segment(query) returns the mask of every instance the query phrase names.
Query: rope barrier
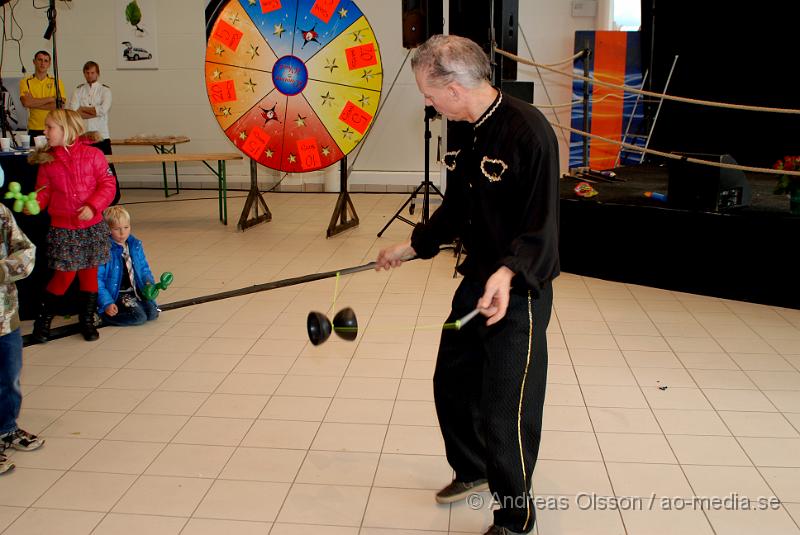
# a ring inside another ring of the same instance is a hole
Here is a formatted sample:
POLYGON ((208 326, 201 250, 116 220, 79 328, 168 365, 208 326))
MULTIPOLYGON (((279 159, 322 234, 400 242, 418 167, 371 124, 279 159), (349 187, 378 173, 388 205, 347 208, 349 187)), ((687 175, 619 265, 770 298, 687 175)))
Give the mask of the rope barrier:
POLYGON ((550 109, 561 108, 570 107, 574 105, 575 103, 579 103, 581 101, 573 101, 573 102, 558 104, 551 105, 547 105, 537 104, 536 107, 539 108, 550 109))
MULTIPOLYGON (((616 84, 578 75, 561 72, 551 67, 567 61, 571 61, 583 54, 583 52, 577 53, 567 60, 554 64, 540 64, 504 50, 494 47, 494 52, 520 63, 531 66, 537 69, 542 68, 552 72, 611 88, 620 89, 626 92, 692 104, 705 105, 713 107, 773 113, 800 114, 800 110, 768 107, 743 105, 694 99, 647 91, 629 86, 616 84)), ((701 165, 759 173, 794 176, 800 176, 800 171, 783 170, 714 162, 641 147, 577 129, 548 121, 554 127, 583 136, 601 140, 608 143, 619 146, 631 152, 654 155, 673 160, 680 160, 701 165)), ((582 100, 562 104, 536 105, 537 108, 560 108, 582 103, 582 100)), ((591 102, 598 102, 610 97, 623 98, 627 97, 613 94, 607 94, 600 98, 591 100, 591 102)))
MULTIPOLYGON (((534 55, 526 36, 525 32, 522 26, 518 27, 520 35, 531 58, 535 56, 534 55)), ((542 83, 542 88, 548 103, 552 105, 553 103, 548 90, 547 83, 542 83)), ((555 110, 551 110, 553 116, 556 122, 560 123, 560 119, 559 115, 555 110)), ((570 144, 564 131, 561 131, 561 135, 565 145, 570 144)), ((536 71, 542 81, 544 82, 544 78, 540 70, 537 67, 536 71)))
POLYGON ((560 125, 550 122, 551 126, 559 128, 581 135, 597 139, 613 144, 618 145, 630 151, 647 154, 655 155, 669 159, 685 161, 685 162, 744 171, 781 175, 800 176, 800 171, 779 170, 770 168, 764 168, 714 162, 651 149, 645 149, 641 147, 602 136, 585 132, 571 127, 560 125))
MULTIPOLYGON (((543 105, 537 104, 536 107, 539 108, 552 108, 569 107, 576 104, 580 104, 584 101, 580 100, 577 100, 569 102, 560 104, 543 105)), ((624 97, 617 94, 612 94, 610 93, 596 99, 590 99, 589 102, 593 104, 600 102, 609 98, 625 99, 630 97, 624 97)))
POLYGON ((553 68, 554 67, 567 63, 571 63, 577 58, 583 55, 584 53, 585 52, 581 51, 577 53, 570 57, 555 63, 549 64, 545 64, 544 66, 553 68))
POLYGON ((712 107, 771 113, 796 114, 800 114, 800 110, 796 109, 778 108, 736 104, 702 100, 676 96, 659 93, 643 90, 629 86, 614 84, 593 78, 589 78, 579 75, 562 72, 556 69, 535 62, 495 47, 494 51, 499 54, 520 63, 538 68, 542 68, 551 72, 581 80, 606 87, 617 89, 632 93, 685 103, 712 107))

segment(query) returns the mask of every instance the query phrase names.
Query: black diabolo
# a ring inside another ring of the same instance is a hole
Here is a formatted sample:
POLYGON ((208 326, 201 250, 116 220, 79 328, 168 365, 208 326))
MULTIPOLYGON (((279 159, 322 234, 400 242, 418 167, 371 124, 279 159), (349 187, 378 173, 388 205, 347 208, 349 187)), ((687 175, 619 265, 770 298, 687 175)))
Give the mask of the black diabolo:
POLYGON ((313 311, 309 312, 307 319, 307 330, 309 338, 312 344, 316 346, 325 342, 330 336, 333 331, 341 338, 348 341, 352 341, 356 339, 358 332, 358 327, 356 315, 352 308, 347 307, 339 311, 334 317, 332 322, 321 312, 313 311))
POLYGON ((307 330, 310 341, 314 345, 320 345, 328 339, 332 331, 332 327, 331 323, 325 315, 320 312, 312 311, 308 313, 307 322, 307 330))
POLYGON ((334 332, 343 339, 349 341, 353 341, 356 339, 358 332, 358 325, 355 313, 352 308, 347 307, 341 310, 334 316, 333 323, 333 328, 334 332))

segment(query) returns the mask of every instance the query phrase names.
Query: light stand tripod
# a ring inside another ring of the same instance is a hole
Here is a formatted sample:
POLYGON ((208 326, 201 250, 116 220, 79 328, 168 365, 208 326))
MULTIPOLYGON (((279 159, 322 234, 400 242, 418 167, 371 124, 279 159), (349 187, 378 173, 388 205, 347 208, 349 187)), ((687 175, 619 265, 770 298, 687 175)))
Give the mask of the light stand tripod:
POLYGON ((425 133, 424 168, 424 177, 421 183, 394 215, 379 232, 376 236, 380 237, 396 218, 412 226, 417 224, 401 215, 406 206, 410 204, 409 213, 413 215, 417 195, 422 194, 422 223, 428 223, 430 216, 430 198, 431 190, 442 198, 443 196, 439 189, 431 182, 429 177, 430 171, 430 141, 431 137, 430 124, 430 120, 437 116, 437 112, 433 106, 426 106, 424 115, 425 133))
POLYGON ((59 83, 60 81, 58 71, 59 65, 58 58, 57 37, 56 39, 57 29, 57 15, 56 0, 50 0, 47 12, 48 25, 42 37, 47 40, 52 39, 52 60, 55 85, 55 107, 59 109, 63 108, 65 95, 61 95, 59 83))

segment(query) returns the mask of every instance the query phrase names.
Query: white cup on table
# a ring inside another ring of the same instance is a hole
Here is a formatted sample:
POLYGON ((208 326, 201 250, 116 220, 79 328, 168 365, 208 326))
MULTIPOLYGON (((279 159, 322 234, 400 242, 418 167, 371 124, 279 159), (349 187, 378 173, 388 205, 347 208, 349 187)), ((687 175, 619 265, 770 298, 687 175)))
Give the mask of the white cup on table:
POLYGON ((0 137, 0 151, 5 152, 10 152, 11 148, 11 138, 6 137, 2 137, 1 139, 0 137))
POLYGON ((21 149, 29 149, 30 147, 30 135, 26 134, 17 134, 17 143, 21 149))
POLYGON ((42 135, 41 135, 34 137, 34 142, 36 150, 37 149, 43 149, 47 144, 47 140, 46 136, 42 135))

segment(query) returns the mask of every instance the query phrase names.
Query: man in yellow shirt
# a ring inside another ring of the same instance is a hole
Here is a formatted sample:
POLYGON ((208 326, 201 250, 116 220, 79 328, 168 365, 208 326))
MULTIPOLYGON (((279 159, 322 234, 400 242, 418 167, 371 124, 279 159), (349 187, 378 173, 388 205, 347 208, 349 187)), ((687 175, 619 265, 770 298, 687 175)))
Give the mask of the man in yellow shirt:
POLYGON ((29 110, 28 123, 28 132, 32 137, 44 134, 45 119, 49 111, 62 106, 67 97, 62 80, 58 80, 59 95, 56 95, 56 87, 54 78, 48 74, 52 56, 46 51, 40 49, 35 55, 33 60, 35 71, 33 75, 20 80, 20 102, 29 110), (59 102, 57 107, 57 97, 59 102))

